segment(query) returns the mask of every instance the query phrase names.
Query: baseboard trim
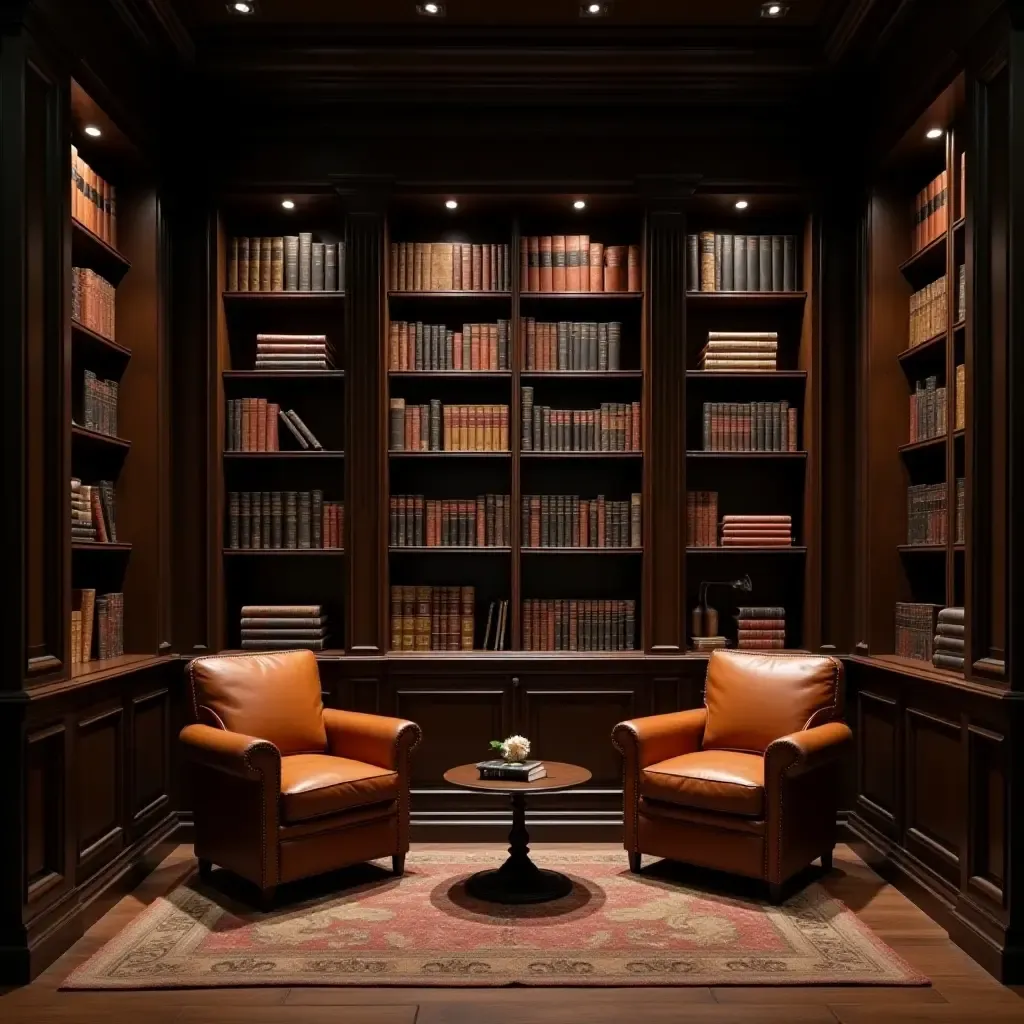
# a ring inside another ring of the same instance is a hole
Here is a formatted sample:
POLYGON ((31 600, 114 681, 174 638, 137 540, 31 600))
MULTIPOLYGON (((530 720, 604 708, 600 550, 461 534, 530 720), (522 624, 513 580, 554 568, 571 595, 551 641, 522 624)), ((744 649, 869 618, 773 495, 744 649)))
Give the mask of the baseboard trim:
POLYGON ((965 899, 959 891, 931 872, 904 848, 880 833, 852 811, 840 825, 840 835, 883 879, 894 886, 948 932, 951 939, 981 966, 1003 984, 1018 984, 1024 981, 1024 949, 1010 944, 1008 930, 990 917, 992 932, 983 930, 960 912, 959 904, 965 899))

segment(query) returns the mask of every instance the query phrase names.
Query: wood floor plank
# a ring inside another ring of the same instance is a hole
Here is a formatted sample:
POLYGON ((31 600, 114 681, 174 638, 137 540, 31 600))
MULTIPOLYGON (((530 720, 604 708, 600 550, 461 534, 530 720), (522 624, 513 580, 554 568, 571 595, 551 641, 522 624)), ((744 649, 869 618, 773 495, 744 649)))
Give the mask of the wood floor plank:
POLYGON ((259 1007, 255 1008, 218 1008, 214 1014, 208 1008, 189 1006, 181 1010, 174 1024, 417 1024, 417 1004, 396 1000, 393 990, 390 994, 382 993, 383 1001, 377 1005, 316 1007, 284 1006, 276 1008, 259 1007))
MULTIPOLYGON (((644 1012, 649 1005, 664 1004, 666 989, 642 988, 610 989, 606 988, 580 988, 564 989, 509 987, 503 988, 467 988, 462 989, 444 988, 412 988, 396 990, 422 1006, 429 1004, 465 1004, 488 1008, 510 1006, 529 1016, 533 1010, 563 998, 563 993, 571 993, 572 1004, 582 1020, 589 1020, 589 1014, 601 1008, 611 1000, 623 1005, 623 992, 633 1012, 644 1012)), ((286 1000, 286 1005, 364 1005, 381 1001, 381 988, 294 988, 286 1000)), ((670 988, 674 1005, 713 1004, 714 1000, 708 987, 670 988)))
POLYGON ((531 1006, 527 1016, 513 1004, 497 1007, 485 1002, 422 1004, 415 1024, 546 1024, 621 1024, 625 1021, 635 1021, 644 1024, 771 1024, 836 1024, 836 1018, 827 1007, 813 1005, 778 1007, 707 1005, 678 1005, 673 998, 676 990, 665 990, 659 1003, 646 1003, 642 1010, 636 1009, 628 990, 610 990, 603 1004, 583 1014, 579 1013, 575 1004, 573 990, 562 989, 550 992, 548 1003, 531 1006))
POLYGON ((724 986, 711 988, 714 999, 721 1004, 774 1005, 816 1004, 827 1005, 834 1003, 865 1004, 897 1004, 946 1003, 946 998, 932 987, 818 986, 737 987, 724 986))
POLYGON ((930 1024, 1019 1024, 1024 1020, 1024 1009, 1009 1005, 987 1006, 981 1011, 978 1007, 945 1005, 937 1006, 836 1006, 831 1008, 840 1024, 921 1024, 926 1021, 930 1024))

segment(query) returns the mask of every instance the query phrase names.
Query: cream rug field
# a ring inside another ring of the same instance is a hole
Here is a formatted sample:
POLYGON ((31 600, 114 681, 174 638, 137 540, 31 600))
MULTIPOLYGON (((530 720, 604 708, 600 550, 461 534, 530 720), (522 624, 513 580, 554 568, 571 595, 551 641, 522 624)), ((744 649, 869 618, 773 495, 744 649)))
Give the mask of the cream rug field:
POLYGON ((375 864, 334 876, 342 889, 262 914, 195 878, 154 902, 125 929, 64 981, 64 989, 134 989, 245 986, 392 986, 857 985, 919 985, 928 983, 817 883, 813 883, 777 908, 760 901, 690 889, 671 866, 655 864, 638 876, 630 874, 622 851, 541 852, 537 864, 569 873, 576 885, 570 896, 544 905, 509 907, 483 903, 466 894, 463 883, 469 873, 502 863, 504 853, 454 851, 411 852, 405 877, 396 880, 375 864))

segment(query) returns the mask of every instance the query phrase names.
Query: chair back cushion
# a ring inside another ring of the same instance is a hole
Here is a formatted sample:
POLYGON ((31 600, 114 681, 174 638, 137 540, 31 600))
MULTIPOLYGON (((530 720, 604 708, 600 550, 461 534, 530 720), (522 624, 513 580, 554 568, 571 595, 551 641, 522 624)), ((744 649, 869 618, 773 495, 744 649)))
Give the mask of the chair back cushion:
POLYGON ((718 650, 711 653, 706 680, 705 697, 707 720, 703 742, 703 749, 727 749, 763 754, 768 745, 779 737, 840 718, 843 664, 837 659, 825 656, 776 654, 718 650))
POLYGON ((198 657, 189 664, 189 675, 194 713, 197 720, 206 724, 271 741, 284 756, 301 753, 325 753, 327 742, 317 662, 312 651, 299 650, 285 652, 198 657))

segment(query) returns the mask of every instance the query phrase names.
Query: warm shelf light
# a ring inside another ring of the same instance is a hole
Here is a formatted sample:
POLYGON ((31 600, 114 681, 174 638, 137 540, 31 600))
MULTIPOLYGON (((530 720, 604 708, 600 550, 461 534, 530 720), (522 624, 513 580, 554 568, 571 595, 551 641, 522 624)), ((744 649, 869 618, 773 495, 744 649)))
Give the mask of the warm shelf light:
POLYGON ((458 202, 454 199, 448 199, 445 203, 446 208, 450 210, 455 210, 458 206, 458 202))
POLYGON ((607 15, 611 9, 611 4, 607 2, 589 2, 581 4, 579 11, 581 17, 601 17, 607 15))
POLYGON ((238 1, 228 4, 228 10, 239 14, 246 15, 254 13, 254 3, 250 0, 236 0, 238 1))
POLYGON ((942 129, 938 128, 932 128, 926 133, 926 137, 931 140, 937 139, 943 136, 944 133, 942 129))
POLYGON ((100 137, 102 133, 101 129, 95 125, 87 125, 84 129, 84 133, 92 137, 100 137))
POLYGON ((586 206, 585 200, 580 199, 576 199, 573 204, 574 209, 579 210, 583 210, 586 206))
POLYGON ((281 204, 283 208, 287 210, 291 210, 295 208, 295 204, 293 200, 289 199, 284 199, 281 204))
POLYGON ((780 18, 787 15, 789 8, 789 4, 778 2, 768 2, 761 5, 761 16, 764 18, 780 18))
POLYGON ((740 200, 735 203, 735 208, 739 210, 743 210, 748 208, 749 204, 747 200, 740 200))
POLYGON ((443 17, 445 13, 445 8, 443 4, 431 2, 416 5, 416 10, 419 15, 430 17, 443 17))

